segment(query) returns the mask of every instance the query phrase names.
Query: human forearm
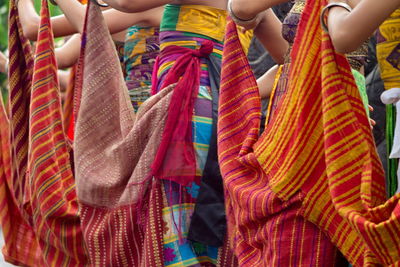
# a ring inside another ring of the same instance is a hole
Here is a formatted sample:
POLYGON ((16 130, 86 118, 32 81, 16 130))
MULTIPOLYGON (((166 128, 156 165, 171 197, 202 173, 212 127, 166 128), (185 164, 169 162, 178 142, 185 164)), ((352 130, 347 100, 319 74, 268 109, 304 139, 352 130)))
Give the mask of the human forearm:
POLYGON ((6 74, 7 70, 6 72, 8 61, 7 57, 1 52, 0 53, 0 72, 6 74))
POLYGON ((147 1, 139 0, 104 0, 102 1, 108 4, 112 7, 123 12, 130 12, 128 13, 136 12, 140 12, 154 8, 167 4, 172 2, 172 0, 145 0, 147 1))
MULTIPOLYGON (((345 9, 341 7, 333 7, 329 10, 328 17, 328 26, 329 32, 336 50, 339 52, 346 53, 356 50, 364 41, 368 39, 384 20, 395 10, 400 6, 400 0, 386 0, 386 4, 375 0, 361 0, 350 13, 345 9)), ((334 3, 339 1, 330 1, 334 3)))
MULTIPOLYGON (((19 15, 24 35, 31 41, 36 41, 39 27, 40 19, 39 15, 37 14, 33 4, 32 0, 19 0, 18 5, 19 15)), ((68 21, 64 16, 58 16, 51 19, 53 31, 55 37, 64 36, 70 35, 76 32, 74 28, 68 21)))
POLYGON ((264 17, 255 29, 254 33, 273 58, 277 64, 284 64, 284 58, 287 52, 289 45, 287 41, 283 38, 282 33, 282 24, 270 8, 263 15, 264 17))
POLYGON ((236 16, 244 20, 248 20, 253 18, 258 14, 263 11, 276 5, 283 3, 288 2, 288 0, 250 0, 252 1, 246 0, 231 0, 231 5, 232 9, 236 16))
POLYGON ((76 32, 82 33, 83 29, 84 22, 86 10, 86 7, 81 4, 76 0, 58 0, 57 3, 60 8, 63 12, 65 16, 73 27, 76 32))
POLYGON ((274 86, 275 80, 277 74, 279 69, 279 65, 275 65, 264 74, 258 79, 257 78, 257 83, 259 90, 260 96, 262 99, 270 97, 271 94, 274 86))

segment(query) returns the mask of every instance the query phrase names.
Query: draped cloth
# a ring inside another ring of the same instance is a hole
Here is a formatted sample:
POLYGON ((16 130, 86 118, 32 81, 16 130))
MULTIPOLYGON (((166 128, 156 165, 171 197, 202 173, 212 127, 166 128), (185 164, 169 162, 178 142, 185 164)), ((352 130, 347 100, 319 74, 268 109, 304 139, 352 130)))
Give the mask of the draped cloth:
POLYGON ((228 230, 240 262, 255 265, 262 263, 269 236, 267 227, 271 219, 271 213, 276 207, 267 204, 269 196, 264 193, 268 186, 281 201, 281 213, 294 202, 300 202, 300 214, 307 220, 318 226, 340 250, 354 266, 399 265, 400 236, 396 234, 400 229, 399 194, 385 202, 385 182, 382 167, 377 156, 366 113, 348 63, 344 56, 336 53, 327 34, 323 32, 319 23, 320 11, 327 1, 309 0, 304 10, 291 56, 292 60, 287 93, 282 99, 274 116, 262 136, 258 138, 260 102, 255 81, 252 75, 245 76, 247 72, 238 70, 246 62, 237 40, 233 23, 228 24, 226 45, 224 49, 218 129, 219 158, 226 191, 226 202, 228 218, 228 230))
POLYGON ((52 31, 47 0, 42 0, 41 17, 37 45, 35 54, 34 71, 32 83, 29 130, 29 144, 28 167, 29 193, 32 210, 32 225, 36 233, 39 244, 43 252, 44 264, 50 266, 88 266, 88 260, 82 234, 78 212, 78 205, 75 188, 75 183, 70 163, 69 153, 62 125, 61 105, 52 31))
POLYGON ((11 170, 13 189, 16 199, 26 219, 29 215, 29 201, 28 196, 24 193, 26 189, 26 175, 28 151, 29 114, 30 96, 32 82, 33 66, 33 58, 29 41, 24 37, 18 14, 17 6, 15 1, 10 1, 9 25, 9 48, 10 52, 9 65, 9 77, 8 75, 9 87, 10 131, 10 138, 12 170, 11 170))
POLYGON ((24 37, 19 19, 16 3, 10 0, 9 17, 9 51, 10 55, 9 60, 9 90, 8 113, 2 100, 0 106, 0 141, 1 145, 0 162, 0 221, 5 241, 5 244, 2 250, 5 260, 16 265, 32 266, 43 263, 41 256, 42 253, 33 230, 29 222, 29 216, 27 210, 27 200, 24 196, 26 181, 26 174, 28 146, 28 129, 29 113, 30 93, 33 65, 33 59, 28 40, 24 37))
POLYGON ((156 267, 164 265, 162 242, 163 226, 161 215, 163 200, 160 182, 151 176, 151 166, 160 143, 168 108, 172 93, 173 85, 143 103, 135 116, 113 43, 99 7, 89 1, 83 36, 82 51, 84 56, 81 67, 83 81, 81 89, 77 88, 81 93, 76 122, 74 148, 75 175, 81 214, 81 223, 92 266, 143 266, 156 267))
POLYGON ((0 216, 0 221, 5 242, 2 252, 6 261, 16 265, 32 266, 43 263, 41 256, 41 251, 39 247, 33 230, 22 215, 15 197, 13 190, 13 185, 11 179, 11 162, 9 132, 9 123, 4 105, 2 100, 0 100, 0 140, 1 144, 0 163, 0 205, 1 209, 0 216))

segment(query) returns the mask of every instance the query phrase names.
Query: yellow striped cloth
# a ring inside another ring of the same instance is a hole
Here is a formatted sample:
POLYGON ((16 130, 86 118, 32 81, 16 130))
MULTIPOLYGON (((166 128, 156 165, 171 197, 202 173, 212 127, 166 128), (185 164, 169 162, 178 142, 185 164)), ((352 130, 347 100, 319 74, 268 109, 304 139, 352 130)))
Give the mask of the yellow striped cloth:
POLYGON ((231 230, 231 238, 236 241, 236 253, 251 257, 250 253, 262 256, 266 245, 271 237, 266 235, 270 230, 266 228, 271 218, 270 210, 275 207, 267 205, 269 196, 264 193, 269 186, 282 202, 282 212, 294 202, 301 201, 300 214, 323 230, 354 266, 398 266, 400 262, 400 213, 399 194, 385 203, 385 182, 382 167, 377 155, 367 116, 348 63, 345 57, 335 52, 328 35, 323 32, 319 22, 320 12, 327 0, 308 0, 304 10, 291 56, 292 60, 287 93, 282 99, 273 118, 260 139, 257 132, 259 120, 256 116, 259 108, 257 88, 245 75, 245 71, 239 74, 244 78, 224 76, 230 73, 229 68, 223 68, 221 92, 219 122, 219 157, 227 195, 227 207, 231 230), (244 118, 238 123, 233 123, 232 119, 244 118), (239 87, 246 82, 248 87, 239 87), (228 141, 236 139, 236 144, 228 141), (243 136, 241 141, 236 136, 243 136))

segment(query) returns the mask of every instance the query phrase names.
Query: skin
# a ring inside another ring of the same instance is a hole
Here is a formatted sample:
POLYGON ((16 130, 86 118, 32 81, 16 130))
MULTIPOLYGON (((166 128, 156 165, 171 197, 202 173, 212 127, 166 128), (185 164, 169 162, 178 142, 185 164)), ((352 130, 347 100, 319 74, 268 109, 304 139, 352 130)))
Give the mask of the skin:
POLYGON ((275 65, 264 74, 258 79, 257 80, 257 84, 259 89, 260 95, 260 96, 262 99, 270 97, 270 96, 272 92, 275 79, 276 75, 278 71, 279 67, 278 65, 275 65))
MULTIPOLYGON (((112 9, 103 12, 105 20, 111 34, 113 34, 121 32, 133 25, 154 26, 158 26, 162 17, 163 7, 158 7, 160 8, 139 13, 127 13, 112 9)), ((54 37, 68 36, 77 33, 81 33, 83 28, 86 7, 80 4, 75 0, 59 0, 59 5, 65 15, 53 17, 51 20, 54 37)), ((36 12, 33 5, 32 0, 19 0, 18 5, 20 18, 23 30, 25 36, 32 41, 36 41, 40 18, 36 12)))
POLYGON ((116 9, 126 12, 139 12, 160 6, 167 4, 191 5, 204 5, 214 7, 221 9, 226 9, 227 4, 227 0, 212 0, 214 1, 206 0, 150 0, 146 1, 138 0, 102 0, 111 6, 116 9))
POLYGON ((6 74, 6 66, 7 58, 0 50, 0 72, 6 74))
MULTIPOLYGON (((163 7, 158 8, 139 13, 126 13, 111 9, 103 12, 107 24, 114 41, 119 41, 123 42, 125 39, 125 30, 132 25, 153 26, 159 26, 162 15, 163 7)), ((83 28, 86 10, 86 6, 81 5, 77 0, 63 0, 58 2, 59 7, 65 14, 51 19, 53 31, 55 37, 65 36, 82 32, 83 28)), ((24 34, 29 40, 36 41, 40 18, 35 9, 32 0, 20 0, 18 4, 21 22, 24 34)), ((56 50, 56 55, 58 67, 62 69, 72 66, 78 59, 80 52, 80 34, 74 36, 64 45, 56 50)))
MULTIPOLYGON (((337 52, 346 53, 356 50, 364 41, 368 39, 384 20, 393 12, 400 7, 400 0, 386 0, 382 1, 370 0, 351 0, 347 2, 353 9, 351 13, 340 7, 334 7, 329 10, 328 17, 328 26, 330 35, 337 52)), ((261 12, 275 5, 286 2, 288 0, 255 0, 251 1, 245 0, 232 0, 232 8, 235 14, 242 19, 251 19, 261 12)), ((346 2, 346 0, 331 0, 328 2, 346 2)))

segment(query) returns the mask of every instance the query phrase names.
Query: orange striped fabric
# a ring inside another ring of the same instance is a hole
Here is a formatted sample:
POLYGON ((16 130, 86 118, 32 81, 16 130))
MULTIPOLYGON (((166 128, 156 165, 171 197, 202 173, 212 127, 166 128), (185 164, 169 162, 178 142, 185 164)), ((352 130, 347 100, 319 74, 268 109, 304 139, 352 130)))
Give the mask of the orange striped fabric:
POLYGON ((38 240, 43 252, 43 256, 46 266, 84 266, 88 264, 88 259, 80 225, 80 219, 78 215, 78 203, 75 190, 75 184, 70 163, 70 157, 65 138, 62 125, 61 108, 59 89, 52 31, 51 27, 47 0, 42 0, 41 17, 35 57, 31 97, 29 136, 30 146, 28 164, 29 184, 33 216, 32 221, 38 240))
MULTIPOLYGON (((369 122, 348 63, 344 56, 335 53, 328 35, 322 31, 319 22, 320 10, 326 4, 326 0, 309 0, 303 13, 292 53, 292 62, 287 94, 283 97, 271 122, 262 136, 258 137, 259 98, 253 78, 229 76, 229 69, 225 66, 222 75, 226 82, 222 83, 219 125, 219 157, 227 195, 227 205, 231 237, 236 240, 236 250, 239 255, 245 253, 247 258, 262 254, 270 236, 266 236, 271 207, 265 192, 268 187, 282 200, 283 211, 294 201, 301 201, 301 215, 325 232, 331 240, 354 266, 400 265, 400 207, 398 194, 385 203, 385 184, 383 170, 377 155, 369 126, 369 122), (232 83, 244 84, 246 89, 236 90, 232 83), (233 118, 243 118, 240 123, 232 123, 233 118)), ((244 59, 236 58, 238 62, 244 59)))
POLYGON ((0 163, 0 221, 5 242, 5 244, 2 250, 5 260, 16 265, 31 266, 43 263, 41 256, 41 251, 38 245, 34 231, 22 216, 13 191, 13 185, 11 179, 11 163, 9 137, 9 123, 4 105, 2 100, 0 100, 0 140, 1 144, 0 163))

